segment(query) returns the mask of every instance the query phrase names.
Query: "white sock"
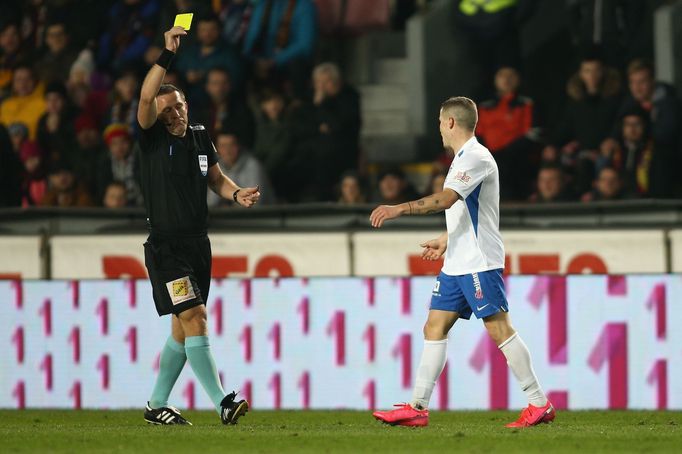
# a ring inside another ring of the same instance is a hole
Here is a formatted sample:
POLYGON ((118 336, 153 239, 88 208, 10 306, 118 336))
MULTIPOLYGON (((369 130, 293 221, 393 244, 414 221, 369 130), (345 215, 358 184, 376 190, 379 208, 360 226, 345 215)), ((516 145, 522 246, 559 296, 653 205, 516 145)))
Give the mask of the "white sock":
POLYGON ((539 384, 532 366, 530 353, 526 345, 518 334, 519 333, 515 333, 498 347, 506 357, 508 364, 521 387, 527 396, 529 403, 537 407, 546 405, 547 399, 539 384))
POLYGON ((424 409, 428 408, 429 401, 436 381, 443 369, 447 358, 447 339, 435 341, 425 340, 424 347, 417 372, 413 393, 413 398, 411 404, 414 408, 420 409, 424 409))

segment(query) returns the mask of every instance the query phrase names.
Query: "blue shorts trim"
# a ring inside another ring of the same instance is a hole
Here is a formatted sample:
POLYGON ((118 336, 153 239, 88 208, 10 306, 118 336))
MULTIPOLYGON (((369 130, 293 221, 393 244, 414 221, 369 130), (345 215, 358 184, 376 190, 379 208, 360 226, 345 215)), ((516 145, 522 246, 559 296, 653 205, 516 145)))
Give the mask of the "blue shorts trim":
POLYGON ((502 268, 488 271, 456 276, 451 276, 441 272, 436 279, 436 284, 433 290, 430 309, 457 312, 461 318, 470 319, 472 313, 479 319, 493 315, 499 312, 508 312, 508 306, 502 274, 502 268))

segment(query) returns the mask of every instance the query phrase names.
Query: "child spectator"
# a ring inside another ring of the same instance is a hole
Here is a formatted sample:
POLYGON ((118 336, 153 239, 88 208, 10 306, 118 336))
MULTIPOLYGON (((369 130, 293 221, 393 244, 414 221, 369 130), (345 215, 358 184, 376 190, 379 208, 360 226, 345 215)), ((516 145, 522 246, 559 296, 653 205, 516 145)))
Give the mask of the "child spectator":
POLYGON ((97 165, 95 183, 96 200, 103 200, 104 194, 107 187, 112 181, 120 181, 125 185, 128 199, 127 204, 131 206, 140 206, 142 202, 142 196, 139 184, 139 162, 133 152, 132 141, 128 125, 119 123, 108 125, 103 134, 104 141, 108 149, 108 153, 102 155, 97 165))
POLYGON ((128 201, 126 186, 123 182, 117 181, 112 181, 107 185, 102 202, 103 207, 110 209, 116 209, 124 207, 127 205, 128 201))
POLYGON ((47 191, 47 182, 45 172, 45 164, 43 155, 37 145, 33 142, 24 142, 21 147, 20 158, 23 164, 24 168, 23 176, 21 184, 22 202, 23 207, 40 205, 47 191))
POLYGON ((599 171, 598 176, 594 183, 594 187, 592 191, 585 193, 581 198, 581 202, 607 201, 620 200, 624 198, 621 177, 617 170, 611 167, 604 167, 599 171))

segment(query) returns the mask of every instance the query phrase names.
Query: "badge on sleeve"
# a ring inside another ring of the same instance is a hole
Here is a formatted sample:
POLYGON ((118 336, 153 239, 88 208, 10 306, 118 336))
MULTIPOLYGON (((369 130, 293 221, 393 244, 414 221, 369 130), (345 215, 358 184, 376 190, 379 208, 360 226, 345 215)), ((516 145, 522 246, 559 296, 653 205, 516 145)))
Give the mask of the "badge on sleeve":
POLYGON ((199 164, 202 175, 205 176, 207 175, 208 166, 208 162, 207 155, 198 155, 199 164))

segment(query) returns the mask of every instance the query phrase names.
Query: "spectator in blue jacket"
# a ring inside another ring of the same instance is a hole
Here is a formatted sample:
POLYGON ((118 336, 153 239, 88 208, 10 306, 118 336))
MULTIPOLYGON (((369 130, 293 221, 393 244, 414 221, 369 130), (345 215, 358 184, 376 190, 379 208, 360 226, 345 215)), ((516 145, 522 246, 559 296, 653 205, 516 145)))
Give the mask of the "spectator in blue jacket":
POLYGON ((259 83, 267 85, 277 85, 300 99, 305 92, 313 56, 317 35, 317 13, 313 0, 261 0, 254 8, 245 40, 244 53, 253 62, 253 73, 259 83))
POLYGON ((179 52, 175 67, 183 76, 189 85, 189 97, 191 101, 203 101, 203 87, 205 83, 207 74, 212 68, 221 68, 229 72, 231 85, 237 90, 243 82, 243 72, 242 63, 238 54, 220 37, 220 22, 216 15, 211 14, 198 18, 197 23, 197 42, 186 49, 179 52))
POLYGON ((152 42, 152 38, 160 8, 158 0, 118 0, 109 11, 108 26, 100 38, 97 60, 100 67, 118 70, 135 63, 142 62, 145 52, 152 42))

